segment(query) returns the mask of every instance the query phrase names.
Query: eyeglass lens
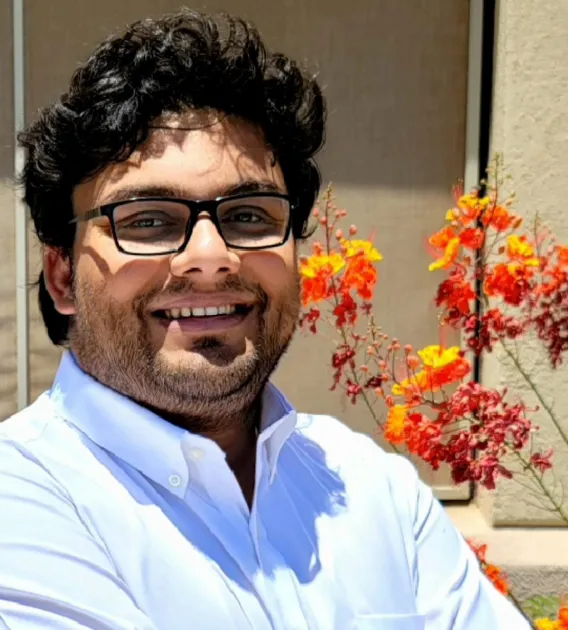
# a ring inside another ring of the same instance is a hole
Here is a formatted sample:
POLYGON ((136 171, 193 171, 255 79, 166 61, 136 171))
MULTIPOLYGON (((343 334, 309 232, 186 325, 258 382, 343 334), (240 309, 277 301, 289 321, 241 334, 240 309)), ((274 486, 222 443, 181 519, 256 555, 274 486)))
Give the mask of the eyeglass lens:
MULTIPOLYGON (((185 241, 188 223, 191 217, 191 211, 185 204, 170 200, 138 200, 126 202, 116 206, 113 213, 113 219, 117 240, 124 251, 130 253, 162 253, 174 251, 181 247, 185 241)), ((256 249, 276 246, 284 242, 289 221, 290 207, 287 199, 269 196, 260 196, 248 198, 228 199, 217 206, 217 224, 224 239, 228 246, 256 249)))

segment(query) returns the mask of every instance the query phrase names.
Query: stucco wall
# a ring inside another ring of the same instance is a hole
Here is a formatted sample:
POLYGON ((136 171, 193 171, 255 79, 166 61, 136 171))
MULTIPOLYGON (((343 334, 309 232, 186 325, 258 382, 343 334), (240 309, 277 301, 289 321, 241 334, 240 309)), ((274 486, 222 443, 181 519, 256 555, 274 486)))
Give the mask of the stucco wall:
MULTIPOLYGON (((537 212, 551 226, 563 242, 568 243, 568 210, 565 205, 568 194, 568 2, 561 0, 538 2, 531 0, 500 0, 497 13, 494 108, 492 128, 492 149, 503 152, 506 165, 512 176, 518 199, 517 211, 529 220, 537 212)), ((495 496, 481 495, 479 503, 490 522, 497 525, 512 524, 518 525, 555 522, 549 513, 533 507, 530 493, 514 482, 501 483, 495 496)), ((568 366, 553 372, 548 366, 546 357, 535 340, 529 339, 519 345, 520 356, 532 378, 553 408, 563 427, 568 433, 568 366)), ((509 388, 519 393, 530 406, 539 404, 528 386, 501 351, 483 365, 482 378, 485 385, 509 388)), ((541 411, 533 417, 542 430, 536 444, 549 442, 555 446, 555 477, 568 490, 568 449, 563 445, 546 412, 541 411)))

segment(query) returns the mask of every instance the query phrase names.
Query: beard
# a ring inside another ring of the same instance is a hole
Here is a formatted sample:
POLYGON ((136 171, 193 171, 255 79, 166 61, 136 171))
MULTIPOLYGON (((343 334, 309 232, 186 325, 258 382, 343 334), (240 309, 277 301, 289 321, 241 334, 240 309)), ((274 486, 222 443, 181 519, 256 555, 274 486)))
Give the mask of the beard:
MULTIPOLYGON (((236 349, 225 343, 223 335, 207 335, 194 340, 188 349, 177 347, 173 352, 153 341, 150 330, 148 306, 157 295, 163 295, 163 289, 148 292, 131 302, 123 303, 108 295, 103 284, 99 285, 74 277, 74 292, 76 311, 69 330, 69 346, 83 370, 104 385, 151 409, 176 424, 193 432, 213 432, 221 430, 234 423, 236 418, 251 417, 250 410, 254 408, 267 381, 288 347, 296 327, 300 308, 299 293, 299 277, 297 272, 277 297, 270 298, 258 287, 238 278, 229 278, 216 288, 218 292, 247 292, 256 296, 258 305, 249 317, 256 317, 256 333, 253 338, 243 338, 236 349)), ((188 281, 177 281, 168 287, 167 297, 188 295, 192 289, 188 281)))

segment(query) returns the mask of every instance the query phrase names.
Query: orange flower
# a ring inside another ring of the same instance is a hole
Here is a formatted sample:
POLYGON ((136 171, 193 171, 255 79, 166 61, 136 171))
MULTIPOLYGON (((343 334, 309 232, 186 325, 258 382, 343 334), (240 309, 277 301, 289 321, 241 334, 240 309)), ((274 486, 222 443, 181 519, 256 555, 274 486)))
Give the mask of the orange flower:
POLYGON ((561 623, 560 628, 563 630, 568 630, 568 607, 561 607, 559 611, 558 617, 558 621, 561 623))
POLYGON ((342 291, 355 290, 363 300, 369 301, 372 299, 374 286, 377 284, 378 274, 375 264, 383 259, 379 251, 375 248, 371 241, 357 240, 343 240, 342 246, 347 264, 347 268, 342 279, 342 291))
POLYGON ((475 223, 481 214, 488 205, 490 201, 488 197, 480 198, 475 191, 474 193, 458 196, 456 206, 447 212, 446 217, 447 221, 459 221, 464 227, 475 223))
POLYGON ((529 242, 526 236, 521 236, 515 234, 508 236, 507 243, 507 254, 510 260, 522 263, 523 265, 535 267, 539 265, 539 259, 536 257, 534 247, 529 242))
POLYGON ((450 226, 446 226, 434 234, 429 238, 429 243, 437 249, 443 250, 448 246, 449 242, 456 238, 457 235, 454 229, 450 226))
POLYGON ((499 591, 504 595, 508 595, 509 590, 509 586, 505 575, 500 568, 492 564, 488 564, 484 566, 484 571, 486 575, 493 584, 498 591, 499 591))
POLYGON ((376 267, 363 255, 358 255, 348 259, 348 265, 342 280, 342 287, 347 290, 352 289, 356 291, 364 300, 369 301, 372 299, 374 286, 377 284, 378 274, 376 267))
POLYGON ((556 245, 556 250, 558 257, 558 262, 559 266, 564 267, 568 267, 568 246, 556 245))
POLYGON ((498 232, 503 232, 513 228, 519 227, 522 223, 522 219, 512 213, 504 206, 497 205, 486 208, 481 218, 483 225, 487 227, 491 227, 498 232))
POLYGON ((456 346, 446 349, 437 345, 429 346, 418 352, 423 364, 423 370, 410 376, 399 383, 395 384, 392 389, 393 395, 406 397, 412 399, 426 392, 436 392, 446 386, 460 381, 470 373, 471 367, 460 348, 456 346))
POLYGON ((332 286, 331 280, 333 276, 337 275, 345 265, 345 261, 340 254, 334 253, 328 255, 316 253, 308 258, 301 261, 300 268, 302 295, 302 303, 304 307, 321 301, 329 298, 331 294, 332 286))
POLYGON ((406 422, 408 414, 408 408, 403 405, 394 405, 389 410, 385 427, 385 439, 394 444, 402 444, 405 440, 405 436, 406 422))
POLYGON ((467 540, 468 544, 475 554, 479 562, 484 573, 498 590, 505 595, 507 595, 509 591, 509 586, 505 575, 500 568, 492 564, 487 563, 486 556, 487 546, 486 544, 480 545, 475 544, 472 540, 467 540))
POLYGON ((535 296, 541 295, 546 296, 550 296, 561 288, 562 285, 566 283, 568 271, 563 270, 559 265, 547 270, 543 274, 544 280, 533 288, 535 296))

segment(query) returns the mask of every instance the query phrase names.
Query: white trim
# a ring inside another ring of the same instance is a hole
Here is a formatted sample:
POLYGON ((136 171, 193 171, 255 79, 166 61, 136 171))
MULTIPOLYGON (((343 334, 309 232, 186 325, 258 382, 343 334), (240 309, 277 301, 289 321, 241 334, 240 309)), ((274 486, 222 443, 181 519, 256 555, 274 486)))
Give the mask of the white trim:
MULTIPOLYGON (((16 190, 14 205, 15 216, 16 296, 17 358, 17 400, 18 410, 26 407, 29 403, 29 304, 27 267, 28 263, 28 240, 27 236, 28 224, 28 212, 25 204, 21 201, 19 192, 16 190)), ((24 13, 23 0, 13 0, 12 4, 13 20, 13 84, 14 106, 14 173, 17 178, 21 175, 25 160, 25 154, 23 149, 17 146, 16 135, 24 127, 25 111, 24 83, 25 79, 24 60, 24 13)))
POLYGON ((466 116, 465 162, 464 183, 465 192, 468 192, 479 184, 479 149, 481 98, 482 58, 484 0, 470 0, 469 23, 468 70, 466 116))

